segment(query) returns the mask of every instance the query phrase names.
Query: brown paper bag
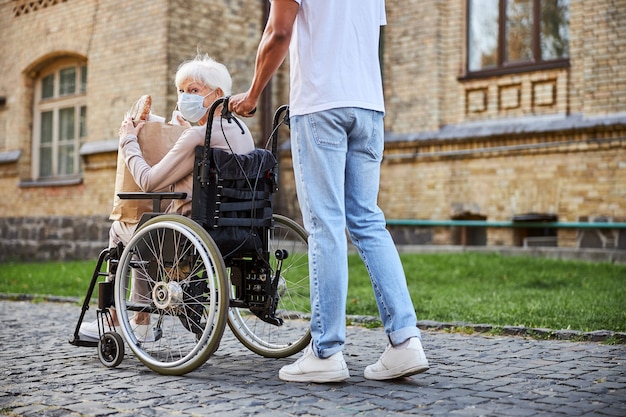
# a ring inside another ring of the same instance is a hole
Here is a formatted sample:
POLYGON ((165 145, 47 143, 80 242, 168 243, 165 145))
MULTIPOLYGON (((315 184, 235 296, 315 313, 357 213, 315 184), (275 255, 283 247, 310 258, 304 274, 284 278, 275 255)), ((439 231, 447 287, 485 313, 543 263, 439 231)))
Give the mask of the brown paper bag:
MULTIPOLYGON (((127 167, 120 151, 118 149, 118 155, 113 209, 109 218, 115 220, 131 223, 137 223, 143 213, 152 211, 152 200, 123 200, 118 197, 118 192, 140 192, 142 191, 135 182, 127 167)), ((159 162, 163 157, 172 147, 181 134, 186 128, 182 126, 172 125, 159 122, 149 122, 145 123, 138 136, 138 142, 144 158, 149 165, 152 166, 159 162)), ((170 191, 168 189, 157 191, 170 191)))

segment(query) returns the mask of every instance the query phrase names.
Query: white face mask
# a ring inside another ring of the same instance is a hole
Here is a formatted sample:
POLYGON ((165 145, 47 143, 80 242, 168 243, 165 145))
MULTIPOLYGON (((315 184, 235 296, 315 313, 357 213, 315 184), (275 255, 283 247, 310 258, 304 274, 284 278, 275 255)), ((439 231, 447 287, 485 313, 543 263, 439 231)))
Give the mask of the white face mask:
POLYGON ((205 98, 212 94, 216 90, 212 90, 208 95, 202 96, 183 92, 179 97, 177 104, 178 108, 185 119, 190 122, 194 123, 199 121, 206 113, 208 109, 203 106, 203 102, 205 98))

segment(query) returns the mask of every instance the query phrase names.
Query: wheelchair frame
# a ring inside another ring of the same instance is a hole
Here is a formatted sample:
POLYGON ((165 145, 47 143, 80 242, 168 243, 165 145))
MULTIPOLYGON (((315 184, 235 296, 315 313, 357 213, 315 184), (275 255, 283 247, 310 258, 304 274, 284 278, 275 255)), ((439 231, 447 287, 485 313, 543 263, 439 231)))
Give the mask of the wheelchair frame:
POLYGON ((222 122, 238 122, 228 111, 228 96, 214 102, 210 108, 204 147, 196 148, 191 218, 159 212, 162 200, 186 198, 186 193, 119 193, 121 199, 153 199, 153 212, 144 214, 131 238, 125 246, 104 249, 100 254, 70 343, 77 346, 97 347, 100 360, 105 366, 116 367, 122 362, 126 343, 140 361, 154 371, 165 375, 181 375, 197 369, 217 350, 227 324, 238 340, 251 351, 266 357, 282 358, 300 352, 311 340, 308 318, 310 312, 307 232, 293 220, 272 212, 273 193, 278 190, 277 136, 279 127, 289 122, 288 106, 280 106, 274 114, 273 131, 264 148, 258 148, 249 156, 230 154, 209 147, 215 110, 222 105, 222 122), (96 284, 98 284, 98 308, 96 312, 100 337, 98 341, 80 339, 79 330, 90 304, 96 284), (139 326, 132 320, 141 313, 150 317, 150 325, 139 326), (120 327, 113 326, 111 308, 115 308, 120 327), (271 141, 272 151, 265 149, 271 141))

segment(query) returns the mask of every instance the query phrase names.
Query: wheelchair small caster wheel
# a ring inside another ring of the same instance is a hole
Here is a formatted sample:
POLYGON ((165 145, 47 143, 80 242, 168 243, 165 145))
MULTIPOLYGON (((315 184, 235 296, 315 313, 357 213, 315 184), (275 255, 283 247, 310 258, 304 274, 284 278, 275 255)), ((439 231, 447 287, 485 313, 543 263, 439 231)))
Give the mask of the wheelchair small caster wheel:
POLYGON ((98 353, 100 361, 107 367, 116 367, 122 362, 124 355, 124 342, 122 337, 118 333, 112 332, 106 332, 101 337, 98 343, 98 353))

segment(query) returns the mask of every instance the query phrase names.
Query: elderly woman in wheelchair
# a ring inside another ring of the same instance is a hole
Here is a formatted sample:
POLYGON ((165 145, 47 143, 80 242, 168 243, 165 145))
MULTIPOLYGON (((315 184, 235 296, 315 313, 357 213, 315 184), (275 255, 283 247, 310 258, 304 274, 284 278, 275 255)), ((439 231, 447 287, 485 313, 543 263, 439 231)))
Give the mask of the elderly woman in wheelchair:
POLYGON ((136 139, 144 124, 126 116, 120 128, 120 153, 135 182, 145 192, 119 196, 123 198, 153 199, 154 212, 144 214, 137 223, 115 221, 111 226, 109 248, 101 254, 71 343, 80 346, 97 346, 101 362, 107 366, 117 366, 122 361, 125 341, 141 362, 158 373, 179 375, 192 371, 206 361, 217 348, 227 322, 236 337, 251 350, 266 357, 285 357, 299 352, 310 340, 308 325, 302 320, 309 310, 307 234, 295 221, 272 213, 272 193, 277 190, 277 135, 281 114, 288 110, 285 105, 275 114, 272 150, 256 149, 248 127, 228 112, 228 98, 231 88, 231 78, 225 67, 205 55, 181 64, 176 75, 176 86, 179 92, 178 108, 186 121, 199 124, 186 129, 160 162, 149 166, 136 139), (82 323, 98 276, 107 277, 98 286, 98 314, 95 322, 82 323), (159 209, 163 199, 173 199, 163 214, 159 209), (106 272, 99 272, 105 260, 109 263, 106 272))
MULTIPOLYGON (((209 105, 218 98, 231 93, 232 80, 226 67, 207 56, 198 56, 193 60, 185 62, 179 67, 175 79, 175 83, 179 93, 178 108, 184 119, 189 122, 198 124, 184 131, 171 150, 154 166, 148 165, 143 156, 136 137, 145 124, 141 121, 135 124, 130 114, 124 119, 119 131, 120 143, 119 149, 128 168, 137 185, 144 191, 148 192, 170 188, 175 192, 186 193, 186 198, 172 201, 166 212, 181 214, 187 216, 191 215, 192 178, 195 148, 204 144, 209 105)), ((241 154, 251 153, 255 147, 253 139, 247 127, 241 122, 237 125, 230 123, 222 125, 219 117, 213 120, 216 133, 211 140, 211 146, 230 152, 241 154)), ((137 224, 115 221, 110 230, 109 248, 117 247, 120 242, 125 245, 133 234, 137 224)), ((132 321, 139 339, 143 341, 154 341, 154 335, 149 324, 149 314, 137 312, 132 321)), ((79 333, 87 339, 99 339, 98 322, 84 323, 79 333)), ((146 278, 137 273, 134 285, 137 299, 146 291, 146 278)), ((115 326, 119 325, 114 311, 112 311, 112 320, 115 326)))

